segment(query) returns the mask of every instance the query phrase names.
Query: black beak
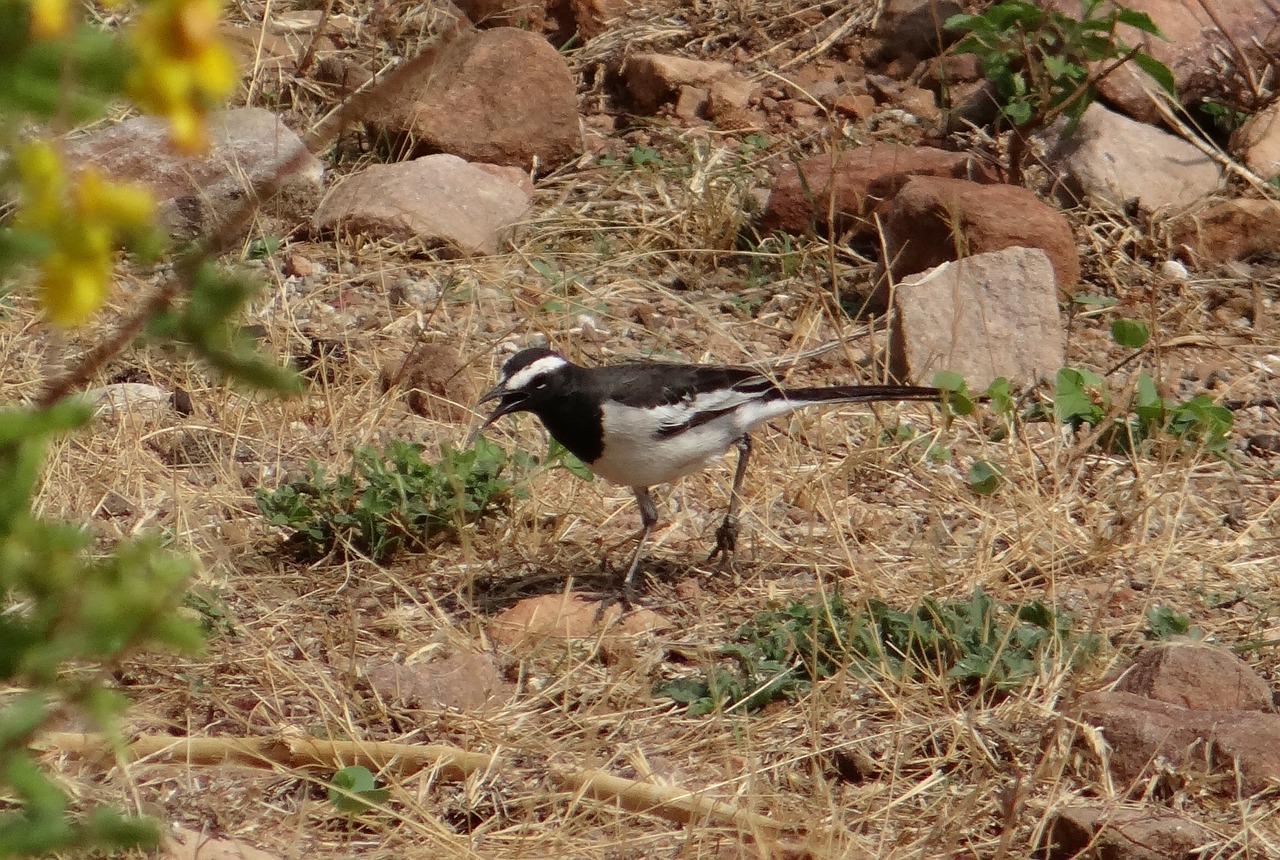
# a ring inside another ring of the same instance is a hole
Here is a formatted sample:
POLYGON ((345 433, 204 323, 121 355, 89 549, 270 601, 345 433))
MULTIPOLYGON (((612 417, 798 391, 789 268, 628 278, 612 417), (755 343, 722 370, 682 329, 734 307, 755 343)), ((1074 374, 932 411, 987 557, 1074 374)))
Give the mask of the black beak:
POLYGON ((469 444, 473 443, 476 437, 499 418, 514 411, 518 411, 526 398, 523 392, 506 390, 501 385, 489 391, 479 398, 477 405, 491 401, 501 399, 501 403, 488 416, 480 426, 470 435, 469 444))

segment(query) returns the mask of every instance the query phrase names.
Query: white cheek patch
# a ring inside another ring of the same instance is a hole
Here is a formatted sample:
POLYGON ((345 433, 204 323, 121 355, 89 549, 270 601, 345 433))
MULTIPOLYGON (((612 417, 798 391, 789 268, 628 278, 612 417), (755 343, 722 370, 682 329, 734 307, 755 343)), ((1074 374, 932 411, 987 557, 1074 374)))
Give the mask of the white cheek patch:
POLYGON ((540 358, 506 378, 503 382, 503 388, 507 390, 521 390, 528 386, 536 377, 559 370, 568 364, 567 360, 557 355, 551 355, 540 358))

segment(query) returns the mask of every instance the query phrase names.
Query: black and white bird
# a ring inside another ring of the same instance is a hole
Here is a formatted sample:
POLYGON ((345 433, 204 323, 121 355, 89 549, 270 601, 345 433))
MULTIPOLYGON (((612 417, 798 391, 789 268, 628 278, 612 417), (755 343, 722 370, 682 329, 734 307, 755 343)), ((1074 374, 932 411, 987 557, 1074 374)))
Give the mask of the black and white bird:
POLYGON ((602 478, 632 488, 638 503, 642 522, 634 555, 622 581, 624 593, 631 589, 647 539, 659 516, 649 488, 704 469, 736 445, 739 452, 727 513, 716 534, 716 546, 709 558, 727 560, 735 548, 740 491, 750 454, 750 432, 763 423, 809 406, 876 401, 923 401, 940 399, 936 388, 899 385, 853 385, 822 387, 783 388, 759 371, 750 368, 640 361, 596 367, 580 367, 548 348, 529 348, 515 354, 503 364, 498 385, 481 397, 478 403, 500 402, 475 433, 479 433, 503 415, 532 411, 556 440, 602 478))

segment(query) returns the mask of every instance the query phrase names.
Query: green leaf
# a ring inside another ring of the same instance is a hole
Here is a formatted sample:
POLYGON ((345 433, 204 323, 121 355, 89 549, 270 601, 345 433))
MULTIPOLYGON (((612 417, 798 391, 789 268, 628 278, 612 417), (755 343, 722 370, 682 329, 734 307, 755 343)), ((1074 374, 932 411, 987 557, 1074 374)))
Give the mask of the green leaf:
POLYGON ((1139 321, 1122 318, 1112 320, 1111 327, 1111 336, 1113 341, 1120 346, 1133 349, 1139 349, 1145 346, 1149 340, 1151 334, 1146 324, 1139 321))
POLYGON ((1175 636, 1187 635, 1192 629, 1189 615, 1178 613, 1164 605, 1154 605, 1148 609, 1146 615, 1147 629, 1146 634, 1147 638, 1163 640, 1175 636))
POLYGON ((1100 386, 1102 382, 1096 375, 1073 368, 1062 368, 1057 375, 1054 397, 1055 416, 1059 422, 1076 426, 1081 423, 1096 425, 1101 421, 1105 409, 1096 402, 1088 389, 1100 386))
POLYGON ((389 796, 389 791, 377 787, 374 776, 368 768, 360 765, 351 765, 341 769, 334 774, 328 792, 328 800, 338 809, 347 813, 359 813, 367 811, 375 805, 385 803, 389 796))
POLYGON ((998 467, 986 460, 976 460, 971 467, 967 476, 967 480, 971 490, 978 495, 992 495, 1001 484, 1002 474, 998 467))
POLYGON ((1112 11, 1116 21, 1135 28, 1141 31, 1167 40, 1152 19, 1147 13, 1123 6, 1118 6, 1112 11))
POLYGON ((1114 297, 1076 294, 1072 296, 1072 303, 1088 307, 1103 308, 1109 308, 1117 304, 1118 299, 1114 297))
POLYGON ((1146 53, 1140 52, 1132 56, 1132 62, 1155 81, 1167 94, 1176 100, 1178 98, 1176 81, 1170 69, 1163 63, 1146 53))
POLYGON ((992 410, 1001 415, 1012 415, 1014 408, 1014 401, 1011 394, 1009 378, 1004 377, 997 377, 989 385, 985 392, 992 410))

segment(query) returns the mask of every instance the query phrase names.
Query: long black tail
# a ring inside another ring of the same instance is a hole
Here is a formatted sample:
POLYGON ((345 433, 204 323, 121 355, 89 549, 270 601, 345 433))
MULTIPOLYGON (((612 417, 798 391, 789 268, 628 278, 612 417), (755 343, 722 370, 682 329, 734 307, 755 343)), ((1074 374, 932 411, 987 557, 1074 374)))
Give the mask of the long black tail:
POLYGON ((941 389, 929 387, 898 385, 851 385, 843 386, 792 388, 783 390, 784 399, 795 404, 888 401, 938 401, 943 393, 941 389))

